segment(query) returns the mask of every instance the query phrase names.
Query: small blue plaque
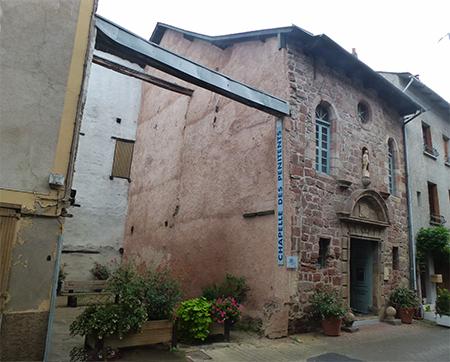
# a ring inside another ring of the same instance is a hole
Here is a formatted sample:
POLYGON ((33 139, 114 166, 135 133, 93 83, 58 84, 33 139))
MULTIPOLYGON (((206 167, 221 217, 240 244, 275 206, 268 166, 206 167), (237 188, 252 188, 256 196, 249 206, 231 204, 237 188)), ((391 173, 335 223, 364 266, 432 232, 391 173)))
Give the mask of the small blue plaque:
POLYGON ((288 269, 297 269, 298 265, 298 256, 287 256, 287 258, 286 265, 288 269))

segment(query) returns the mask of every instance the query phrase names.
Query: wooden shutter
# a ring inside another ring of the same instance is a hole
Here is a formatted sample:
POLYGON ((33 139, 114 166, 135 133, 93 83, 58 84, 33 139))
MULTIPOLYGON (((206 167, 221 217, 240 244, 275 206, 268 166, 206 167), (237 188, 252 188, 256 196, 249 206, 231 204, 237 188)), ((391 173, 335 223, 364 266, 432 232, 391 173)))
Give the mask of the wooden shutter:
POLYGON ((11 259, 13 245, 16 237, 17 223, 19 217, 15 210, 0 208, 0 313, 4 308, 5 302, 7 298, 7 294, 9 278, 11 259))
POLYGON ((428 191, 431 219, 440 217, 439 203, 438 198, 437 185, 430 182, 428 182, 428 191))
POLYGON ((130 177, 130 173, 132 160, 134 145, 134 141, 116 139, 116 144, 115 148, 113 165, 112 170, 112 177, 126 178, 129 179, 130 177))

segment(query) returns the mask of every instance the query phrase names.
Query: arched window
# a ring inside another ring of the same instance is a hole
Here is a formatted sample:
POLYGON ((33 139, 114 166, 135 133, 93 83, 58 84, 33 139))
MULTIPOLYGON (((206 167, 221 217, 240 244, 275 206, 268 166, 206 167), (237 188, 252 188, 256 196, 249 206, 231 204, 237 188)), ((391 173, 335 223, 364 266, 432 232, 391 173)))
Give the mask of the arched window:
POLYGON ((316 169, 317 171, 329 174, 330 170, 330 155, 331 127, 329 109, 323 105, 318 105, 315 111, 316 129, 316 169))
POLYGON ((390 194, 395 194, 396 190, 395 172, 396 168, 395 152, 394 141, 391 139, 389 139, 388 144, 388 172, 389 186, 389 190, 390 194))

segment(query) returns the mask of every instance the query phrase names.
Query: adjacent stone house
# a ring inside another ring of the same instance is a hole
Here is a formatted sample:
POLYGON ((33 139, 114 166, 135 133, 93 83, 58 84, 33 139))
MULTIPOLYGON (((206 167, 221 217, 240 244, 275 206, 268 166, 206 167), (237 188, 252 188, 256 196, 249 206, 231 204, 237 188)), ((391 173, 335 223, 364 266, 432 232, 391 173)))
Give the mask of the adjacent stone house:
MULTIPOLYGON (((141 97, 141 80, 118 73, 94 63, 91 67, 87 93, 87 97, 80 128, 80 134, 74 171, 72 190, 72 207, 70 211, 72 217, 66 220, 64 231, 64 244, 62 252, 62 264, 68 280, 84 280, 94 278, 90 271, 96 262, 111 268, 120 262, 128 200, 128 190, 130 182, 130 169, 141 97)), ((96 50, 94 56, 137 70, 142 70, 141 66, 102 51, 96 50)))
MULTIPOLYGON (((169 50, 290 102, 291 116, 283 119, 249 108, 195 86, 191 98, 157 90, 151 85, 144 85, 131 177, 127 223, 125 230, 125 256, 150 265, 167 264, 182 282, 186 296, 200 295, 202 288, 223 278, 226 273, 246 276, 251 289, 245 313, 262 320, 265 334, 274 338, 303 327, 304 309, 315 287, 327 284, 342 290, 344 298, 352 308, 363 313, 376 312, 382 307, 391 288, 401 283, 408 284, 410 272, 402 126, 404 116, 415 113, 420 107, 382 77, 324 35, 315 36, 295 26, 212 37, 158 23, 150 40, 169 50)), ((147 67, 149 74, 160 73, 147 67)))
MULTIPOLYGON (((411 219, 411 235, 415 239, 420 229, 440 225, 449 227, 450 213, 450 150, 449 146, 450 132, 450 106, 448 102, 410 73, 397 73, 381 72, 383 76, 421 105, 424 110, 419 116, 408 122, 405 128, 408 159, 408 166, 412 218, 411 219)), ((450 267, 446 258, 436 259, 430 259, 427 270, 423 270, 420 279, 422 291, 422 295, 427 303, 435 304, 436 298, 436 286, 450 288, 450 267), (437 284, 432 281, 432 275, 441 274, 442 282, 437 284)))
POLYGON ((39 1, 2 1, 0 7, 1 28, 0 35, 0 281, 0 361, 25 360, 43 360, 48 323, 56 293, 58 256, 61 244, 63 227, 69 201, 75 148, 84 95, 84 84, 90 60, 93 29, 92 21, 96 6, 96 0, 68 1, 43 0, 39 1))

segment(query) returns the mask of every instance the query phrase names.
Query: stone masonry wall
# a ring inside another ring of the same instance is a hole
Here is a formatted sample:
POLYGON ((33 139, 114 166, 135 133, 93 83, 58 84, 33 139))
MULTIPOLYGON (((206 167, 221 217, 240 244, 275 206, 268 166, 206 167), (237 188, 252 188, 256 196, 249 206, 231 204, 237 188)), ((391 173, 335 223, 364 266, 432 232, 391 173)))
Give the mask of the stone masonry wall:
POLYGON ((382 234, 383 241, 380 246, 380 298, 382 302, 393 286, 407 281, 409 264, 408 253, 406 192, 405 187, 401 122, 398 114, 380 101, 374 91, 363 88, 356 79, 351 79, 331 69, 318 59, 314 68, 312 58, 291 47, 288 51, 288 77, 290 84, 290 100, 293 118, 286 123, 286 144, 289 157, 285 165, 289 167, 289 196, 295 210, 292 220, 292 253, 299 253, 298 291, 291 297, 290 329, 300 328, 295 322, 302 318, 310 296, 315 287, 327 284, 343 290, 344 297, 348 297, 349 243, 346 229, 336 215, 352 192, 363 187, 361 183, 361 164, 362 148, 367 147, 370 154, 370 167, 371 183, 369 188, 379 192, 388 192, 388 139, 393 138, 396 145, 396 173, 397 193, 386 200, 391 224, 382 234), (329 175, 317 172, 315 168, 315 109, 322 100, 331 107, 331 170, 329 175), (331 239, 327 264, 323 269, 318 265, 320 237, 331 239), (366 102, 370 108, 370 120, 365 125, 357 119, 357 105, 360 100, 366 102), (400 269, 392 272, 392 246, 399 246, 400 269), (338 179, 344 179, 352 182, 352 186, 346 190, 338 186, 338 179), (383 274, 385 266, 390 269, 389 278, 383 274))

